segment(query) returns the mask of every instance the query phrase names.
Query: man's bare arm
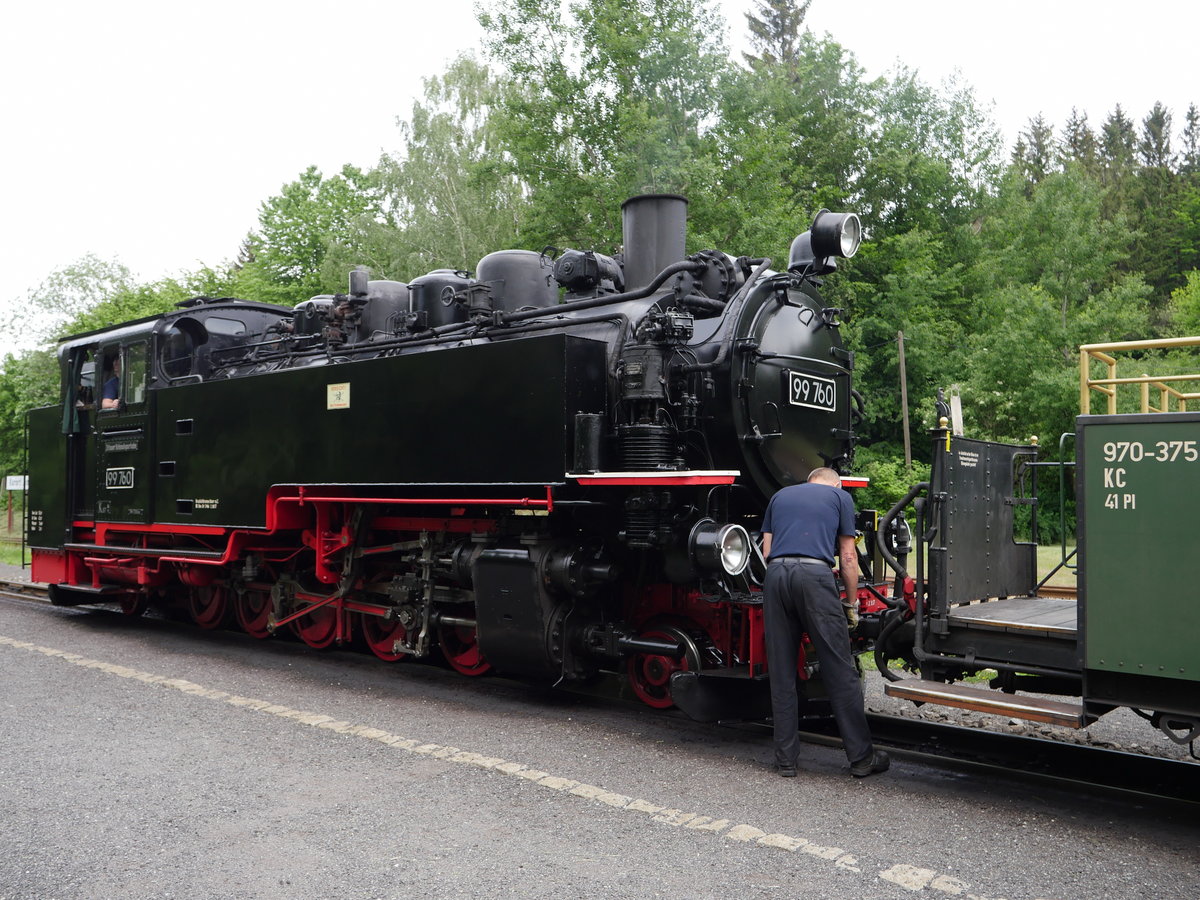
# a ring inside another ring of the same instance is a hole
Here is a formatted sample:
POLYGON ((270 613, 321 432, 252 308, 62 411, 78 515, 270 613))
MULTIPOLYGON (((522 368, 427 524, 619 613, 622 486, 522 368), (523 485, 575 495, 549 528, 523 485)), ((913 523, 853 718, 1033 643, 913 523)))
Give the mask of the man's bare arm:
POLYGON ((846 592, 846 604, 852 604, 856 603, 859 578, 858 556, 854 536, 838 535, 839 559, 841 576, 846 592))

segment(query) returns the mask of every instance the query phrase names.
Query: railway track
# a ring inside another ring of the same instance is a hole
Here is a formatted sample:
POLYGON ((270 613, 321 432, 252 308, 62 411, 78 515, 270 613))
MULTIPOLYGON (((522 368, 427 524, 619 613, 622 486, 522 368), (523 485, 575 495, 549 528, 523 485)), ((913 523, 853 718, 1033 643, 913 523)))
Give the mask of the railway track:
MULTIPOLYGON (((1021 735, 1017 735, 896 716, 868 714, 875 741, 898 756, 939 766, 949 766, 988 776, 1044 784, 1071 792, 1104 792, 1115 798, 1136 802, 1166 802, 1200 807, 1200 764, 1021 735)), ((49 603, 45 585, 0 580, 0 598, 33 603, 49 603)), ((806 720, 801 736, 807 742, 829 746, 841 746, 832 720, 806 720)), ((739 723, 731 727, 759 734, 770 728, 768 723, 739 723)), ((102 603, 91 608, 108 609, 102 603)))
POLYGON ((48 603, 48 593, 45 585, 40 584, 7 580, 0 580, 0 595, 44 600, 48 603))
POLYGON ((1073 586, 1065 586, 1043 585, 1037 592, 1038 596, 1050 597, 1069 598, 1074 599, 1077 595, 1077 589, 1073 586))
MULTIPOLYGON (((937 765, 950 765, 990 777, 1007 778, 1051 786, 1068 791, 1094 793, 1101 791, 1119 799, 1180 804, 1193 808, 1200 803, 1200 764, 1048 739, 931 722, 899 716, 867 714, 875 742, 904 758, 927 761, 937 765)), ((810 742, 841 746, 831 720, 801 735, 810 742)))

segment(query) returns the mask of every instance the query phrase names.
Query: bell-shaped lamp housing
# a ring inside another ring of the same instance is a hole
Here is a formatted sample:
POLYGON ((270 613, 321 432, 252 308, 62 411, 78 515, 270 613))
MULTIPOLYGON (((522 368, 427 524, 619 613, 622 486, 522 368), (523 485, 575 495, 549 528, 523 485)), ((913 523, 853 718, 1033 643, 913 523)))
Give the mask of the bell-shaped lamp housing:
POLYGON ((859 217, 853 213, 834 213, 822 208, 817 214, 809 231, 797 236, 791 244, 788 270, 802 276, 819 276, 836 270, 835 258, 849 258, 854 256, 861 243, 862 232, 859 217))
POLYGON ((705 573, 734 576, 740 575, 749 564, 751 540, 745 528, 737 524, 720 524, 706 518, 699 521, 693 529, 689 538, 690 555, 698 568, 705 573))

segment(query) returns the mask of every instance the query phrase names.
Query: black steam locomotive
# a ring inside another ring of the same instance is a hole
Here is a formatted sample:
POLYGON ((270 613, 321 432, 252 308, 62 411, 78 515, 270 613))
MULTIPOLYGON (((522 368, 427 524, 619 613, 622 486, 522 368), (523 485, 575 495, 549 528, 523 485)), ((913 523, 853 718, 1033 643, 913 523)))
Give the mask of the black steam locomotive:
MULTIPOLYGON (((772 271, 769 260, 685 250, 686 200, 651 194, 623 205, 624 258, 577 250, 499 251, 479 261, 475 274, 440 269, 403 284, 351 273, 348 293, 309 299, 292 309, 236 300, 194 299, 174 312, 79 336, 61 345, 62 404, 29 415, 32 578, 49 583, 55 604, 115 601, 133 615, 154 601, 183 607, 204 628, 233 621, 260 639, 286 627, 315 648, 360 637, 385 661, 440 654, 468 676, 494 671, 558 683, 619 671, 644 702, 706 718, 765 678, 760 584, 765 564, 752 536, 770 494, 823 464, 846 472, 852 461, 857 400, 837 315, 816 292, 822 278, 859 248, 858 217, 824 211, 792 244, 786 272, 772 271)), ((815 669, 811 658, 798 661, 806 683, 815 669)))

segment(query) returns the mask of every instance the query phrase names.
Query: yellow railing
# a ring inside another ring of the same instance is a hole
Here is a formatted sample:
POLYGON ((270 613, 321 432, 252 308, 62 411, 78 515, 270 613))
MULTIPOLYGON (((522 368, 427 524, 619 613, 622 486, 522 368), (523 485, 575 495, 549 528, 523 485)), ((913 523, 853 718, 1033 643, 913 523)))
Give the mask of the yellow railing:
POLYGON ((1080 347, 1080 412, 1085 415, 1091 413, 1091 394, 1093 390, 1107 397, 1107 414, 1117 414, 1117 388, 1121 385, 1139 385, 1142 412, 1187 411, 1187 402, 1200 400, 1200 392, 1185 392, 1171 385, 1187 382, 1200 382, 1200 373, 1156 376, 1117 377, 1117 359, 1110 354, 1125 351, 1160 349, 1174 349, 1200 346, 1200 337, 1181 338, 1084 345, 1080 347), (1106 365, 1107 377, 1091 378, 1091 364, 1094 359, 1106 365), (1152 390, 1158 394, 1158 406, 1151 405, 1152 390))

